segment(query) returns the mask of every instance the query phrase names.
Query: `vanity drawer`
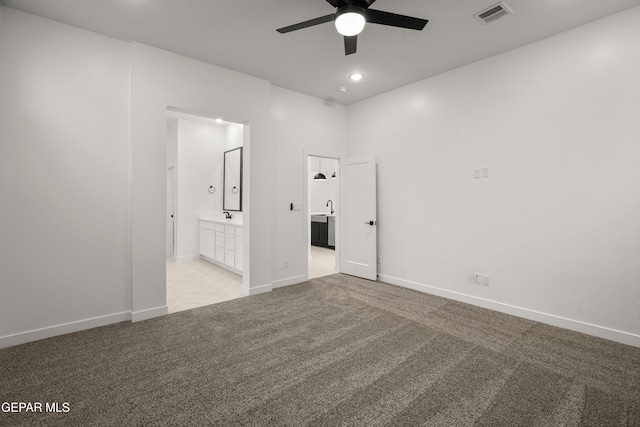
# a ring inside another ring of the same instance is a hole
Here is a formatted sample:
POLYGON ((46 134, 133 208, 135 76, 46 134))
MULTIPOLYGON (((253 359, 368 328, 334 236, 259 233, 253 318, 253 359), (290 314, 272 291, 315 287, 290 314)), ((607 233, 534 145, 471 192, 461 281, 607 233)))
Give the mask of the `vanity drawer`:
POLYGON ((225 225, 223 224, 215 224, 216 226, 216 230, 217 232, 221 232, 224 233, 225 229, 225 225))
POLYGON ((225 230, 226 234, 230 234, 233 235, 235 227, 230 225, 225 225, 225 230))
POLYGON ((223 232, 217 231, 216 232, 216 246, 224 248, 225 239, 225 235, 223 232))
POLYGON ((200 221, 200 228, 203 229, 214 231, 216 230, 216 224, 206 221, 200 221))
POLYGON ((235 233, 236 237, 242 237, 243 235, 243 228, 241 227, 236 227, 235 229, 235 233))

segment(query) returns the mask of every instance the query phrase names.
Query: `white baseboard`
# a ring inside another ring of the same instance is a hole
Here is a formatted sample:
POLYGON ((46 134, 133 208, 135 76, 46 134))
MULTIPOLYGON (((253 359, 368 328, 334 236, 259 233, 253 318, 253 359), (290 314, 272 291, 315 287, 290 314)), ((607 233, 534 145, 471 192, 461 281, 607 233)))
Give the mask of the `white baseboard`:
POLYGON ((123 312, 74 322, 72 322, 43 328, 0 337, 0 348, 4 348, 39 340, 69 333, 76 332, 120 322, 131 321, 132 312, 123 312))
POLYGON ((454 300, 527 319, 536 321, 547 324, 629 345, 636 347, 640 347, 640 335, 630 333, 546 313, 485 299, 470 295, 444 289, 402 279, 386 275, 378 275, 379 280, 383 282, 454 300))
POLYGON ((131 322, 137 322, 142 321, 161 316, 168 314, 168 306, 164 306, 156 307, 151 309, 147 309, 134 312, 131 313, 131 322))
POLYGON ((300 275, 298 276, 291 277, 289 278, 281 279, 274 281, 273 281, 272 285, 273 289, 284 287, 296 284, 301 283, 307 280, 307 275, 300 275))
POLYGON ((177 257, 175 257, 175 262, 181 263, 179 262, 189 262, 196 261, 202 259, 202 258, 199 254, 197 255, 189 255, 177 257))
POLYGON ((214 259, 202 255, 197 258, 198 259, 203 259, 209 262, 242 276, 243 272, 242 271, 230 266, 223 262, 218 261, 214 259))
POLYGON ((263 285, 255 287, 248 288, 243 285, 242 289, 243 295, 248 296, 256 295, 264 293, 271 292, 273 288, 272 284, 265 284, 267 285, 263 285))

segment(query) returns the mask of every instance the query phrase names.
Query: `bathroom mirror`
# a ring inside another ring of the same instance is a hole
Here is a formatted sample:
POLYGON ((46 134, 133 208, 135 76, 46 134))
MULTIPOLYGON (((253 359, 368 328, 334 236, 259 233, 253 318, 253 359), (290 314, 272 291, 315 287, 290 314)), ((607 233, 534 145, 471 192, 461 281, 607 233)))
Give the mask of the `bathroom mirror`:
POLYGON ((241 147, 224 152, 224 167, 223 190, 223 210, 228 211, 242 211, 242 176, 243 172, 242 159, 242 147, 241 147))

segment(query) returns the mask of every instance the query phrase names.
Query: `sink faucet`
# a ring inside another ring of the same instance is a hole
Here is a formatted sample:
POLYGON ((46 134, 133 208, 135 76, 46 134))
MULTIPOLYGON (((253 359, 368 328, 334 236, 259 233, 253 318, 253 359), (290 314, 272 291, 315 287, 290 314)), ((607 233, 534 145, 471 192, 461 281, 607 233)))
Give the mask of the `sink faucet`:
POLYGON ((328 200, 326 206, 328 207, 330 203, 331 205, 331 214, 334 214, 333 204, 332 200, 328 200))
POLYGON ((228 212, 226 211, 222 212, 225 214, 225 218, 227 219, 231 219, 232 217, 232 215, 228 212))

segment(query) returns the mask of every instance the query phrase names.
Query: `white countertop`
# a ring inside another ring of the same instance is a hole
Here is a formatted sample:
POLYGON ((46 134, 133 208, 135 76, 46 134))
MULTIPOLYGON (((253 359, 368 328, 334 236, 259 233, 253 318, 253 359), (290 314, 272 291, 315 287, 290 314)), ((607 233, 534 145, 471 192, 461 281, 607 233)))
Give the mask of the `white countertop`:
POLYGON ((241 219, 227 219, 224 217, 219 217, 207 215, 200 215, 199 218, 200 221, 205 221, 223 224, 226 224, 236 226, 242 226, 243 224, 241 219))
POLYGON ((335 217, 335 214, 331 214, 326 212, 313 212, 309 214, 312 215, 324 215, 328 217, 335 217))

